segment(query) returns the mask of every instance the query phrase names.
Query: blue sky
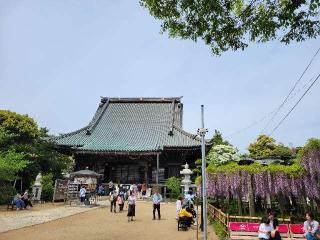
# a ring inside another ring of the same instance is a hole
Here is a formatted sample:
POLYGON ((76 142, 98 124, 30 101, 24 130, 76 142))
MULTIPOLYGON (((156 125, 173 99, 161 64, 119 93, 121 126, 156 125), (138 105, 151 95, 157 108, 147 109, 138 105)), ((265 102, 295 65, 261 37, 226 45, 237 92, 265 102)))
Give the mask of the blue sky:
MULTIPOLYGON (((320 45, 320 38, 286 46, 277 42, 270 42, 266 44, 252 44, 244 51, 224 53, 221 57, 212 56, 209 47, 201 43, 168 38, 166 34, 160 34, 160 23, 150 16, 148 12, 139 5, 138 0, 100 1, 24 1, 1 1, 0 6, 0 109, 7 109, 31 116, 43 127, 48 127, 52 134, 64 133, 84 126, 90 121, 96 109, 101 96, 120 97, 160 97, 183 96, 184 110, 184 128, 191 133, 195 133, 200 124, 200 105, 205 104, 205 124, 209 130, 208 137, 212 136, 214 129, 219 129, 225 137, 247 126, 274 110, 282 101, 320 45)), ((273 135, 277 140, 289 145, 302 145, 309 137, 320 137, 320 82, 319 80, 289 117, 273 135)), ((262 130, 266 121, 246 130, 227 138, 243 152, 262 130)), ((320 56, 318 56, 296 89, 300 89, 320 70, 320 56)), ((268 133, 295 102, 302 93, 305 87, 282 110, 265 132, 268 133)))

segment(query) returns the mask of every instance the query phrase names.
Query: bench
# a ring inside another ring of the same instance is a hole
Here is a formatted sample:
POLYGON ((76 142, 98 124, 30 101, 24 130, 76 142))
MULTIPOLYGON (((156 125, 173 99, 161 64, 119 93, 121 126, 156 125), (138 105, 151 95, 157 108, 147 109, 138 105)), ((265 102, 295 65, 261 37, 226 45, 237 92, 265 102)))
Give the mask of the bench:
MULTIPOLYGON (((229 225, 229 233, 230 239, 235 240, 257 240, 258 238, 258 232, 260 224, 259 223, 255 223, 235 222, 230 222, 229 225)), ((289 229, 287 224, 279 224, 279 232, 283 240, 290 240, 290 238, 289 229)))
POLYGON ((291 240, 305 240, 306 238, 304 236, 303 224, 290 224, 289 227, 291 235, 291 240))
POLYGON ((8 201, 7 208, 8 211, 11 207, 11 210, 13 210, 17 207, 16 206, 14 203, 14 199, 12 197, 12 199, 8 201))

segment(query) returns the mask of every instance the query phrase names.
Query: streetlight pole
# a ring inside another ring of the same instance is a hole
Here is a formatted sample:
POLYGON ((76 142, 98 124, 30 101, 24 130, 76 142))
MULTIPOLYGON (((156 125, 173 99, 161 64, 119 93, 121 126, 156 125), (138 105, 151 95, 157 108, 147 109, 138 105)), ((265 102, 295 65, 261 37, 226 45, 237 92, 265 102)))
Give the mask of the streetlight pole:
POLYGON ((206 170, 205 151, 205 134, 207 133, 207 129, 204 128, 204 107, 205 106, 201 105, 201 128, 197 130, 201 138, 201 143, 202 163, 202 185, 201 189, 202 195, 202 213, 203 219, 202 223, 203 235, 203 239, 206 240, 207 240, 207 207, 206 188, 206 170))

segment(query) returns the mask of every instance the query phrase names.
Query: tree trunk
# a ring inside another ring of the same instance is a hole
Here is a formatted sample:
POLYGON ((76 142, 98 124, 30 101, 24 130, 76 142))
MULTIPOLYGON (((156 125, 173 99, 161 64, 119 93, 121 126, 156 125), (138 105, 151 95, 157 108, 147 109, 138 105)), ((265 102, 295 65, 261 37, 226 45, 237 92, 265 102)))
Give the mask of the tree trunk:
POLYGON ((320 200, 315 200, 315 202, 317 206, 317 212, 319 215, 320 211, 320 200))
POLYGON ((252 184, 252 175, 249 175, 248 180, 248 188, 249 200, 248 198, 249 202, 249 215, 251 216, 255 216, 255 209, 254 196, 252 184))
POLYGON ((271 203, 271 199, 270 194, 267 194, 265 199, 266 203, 266 207, 267 211, 268 209, 272 209, 271 203))
POLYGON ((308 211, 308 208, 306 198, 303 196, 301 196, 301 200, 303 208, 303 211, 306 212, 308 211))
POLYGON ((243 215, 242 206, 242 201, 240 191, 238 191, 237 196, 237 203, 238 211, 238 215, 241 216, 243 215))
POLYGON ((285 213, 285 199, 283 195, 281 194, 278 195, 279 208, 282 215, 285 213))

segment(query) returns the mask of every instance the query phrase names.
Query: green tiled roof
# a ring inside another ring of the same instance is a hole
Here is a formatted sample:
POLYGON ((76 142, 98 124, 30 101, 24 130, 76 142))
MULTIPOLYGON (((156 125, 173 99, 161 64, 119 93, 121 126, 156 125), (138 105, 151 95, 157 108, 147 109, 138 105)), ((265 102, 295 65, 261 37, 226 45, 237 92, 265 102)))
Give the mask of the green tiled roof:
POLYGON ((165 148, 200 148, 200 142, 199 138, 182 130, 182 114, 183 106, 179 98, 120 98, 102 98, 98 108, 91 122, 85 127, 74 132, 62 135, 53 139, 59 146, 68 146, 80 151, 109 152, 146 152, 163 150, 165 148))

